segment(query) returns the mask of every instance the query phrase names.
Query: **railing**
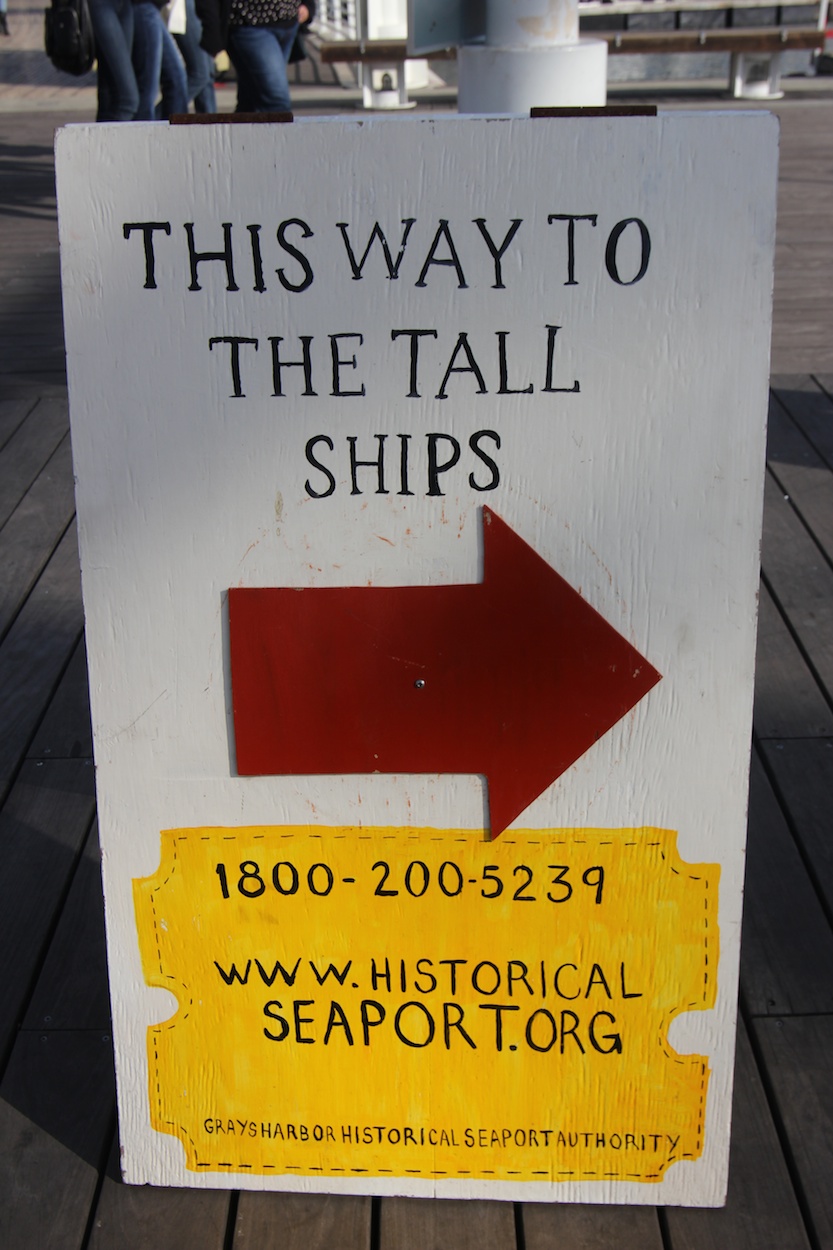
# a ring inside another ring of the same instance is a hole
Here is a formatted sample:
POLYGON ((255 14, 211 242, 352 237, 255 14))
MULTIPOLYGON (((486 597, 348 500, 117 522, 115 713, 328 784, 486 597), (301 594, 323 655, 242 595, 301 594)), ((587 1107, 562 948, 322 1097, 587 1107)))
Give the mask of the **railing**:
MULTIPOLYGON (((777 15, 775 24, 781 25, 783 21, 782 11, 800 8, 811 8, 817 10, 815 26, 819 29, 825 29, 827 21, 829 0, 792 0, 792 3, 772 4, 767 5, 760 0, 578 0, 579 17, 601 17, 642 14, 658 15, 666 12, 678 13, 683 11, 688 15, 703 11, 775 8, 777 15)), ((792 17, 789 24, 794 24, 792 17)))
POLYGON ((360 15, 358 11, 360 0, 320 0, 314 26, 317 33, 326 40, 356 39, 360 37, 360 15))
MULTIPOLYGON (((668 12, 679 13, 682 9, 688 14, 700 11, 754 9, 762 8, 761 0, 670 0, 578 0, 579 17, 607 17, 643 14, 657 15, 668 12)), ((320 0, 314 28, 323 40, 356 40, 366 36, 366 0, 320 0)), ((782 8, 813 8, 817 10, 816 26, 820 29, 826 28, 829 0, 793 0, 793 4, 763 7, 776 7, 779 14, 777 21, 781 21, 780 12, 782 8)))

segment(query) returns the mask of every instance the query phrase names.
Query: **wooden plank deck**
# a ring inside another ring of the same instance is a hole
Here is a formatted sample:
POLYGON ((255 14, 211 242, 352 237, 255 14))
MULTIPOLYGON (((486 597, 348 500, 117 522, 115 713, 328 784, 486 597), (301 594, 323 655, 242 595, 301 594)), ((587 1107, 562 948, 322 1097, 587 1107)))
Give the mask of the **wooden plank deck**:
POLYGON ((120 1183, 85 666, 62 346, 51 148, 56 115, 18 113, 0 117, 0 780, 0 1245, 5 1250, 297 1250, 468 1250, 833 1250, 833 475, 833 90, 829 99, 781 104, 782 148, 771 411, 739 1038, 729 1202, 722 1211, 379 1199, 129 1188, 120 1183))

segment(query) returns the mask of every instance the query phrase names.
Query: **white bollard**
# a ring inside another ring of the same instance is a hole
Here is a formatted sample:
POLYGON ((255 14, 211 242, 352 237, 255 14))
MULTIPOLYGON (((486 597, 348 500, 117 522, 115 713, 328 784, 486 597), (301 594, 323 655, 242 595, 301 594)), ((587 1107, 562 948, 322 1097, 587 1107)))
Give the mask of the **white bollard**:
POLYGON ((500 47, 528 47, 577 42, 579 27, 577 2, 569 0, 487 0, 486 11, 486 43, 500 47))
POLYGON ((486 44, 464 44, 458 51, 459 76, 458 105, 459 113, 528 113, 532 107, 600 107, 606 104, 606 70, 607 48, 606 41, 578 37, 578 0, 487 0, 486 44))

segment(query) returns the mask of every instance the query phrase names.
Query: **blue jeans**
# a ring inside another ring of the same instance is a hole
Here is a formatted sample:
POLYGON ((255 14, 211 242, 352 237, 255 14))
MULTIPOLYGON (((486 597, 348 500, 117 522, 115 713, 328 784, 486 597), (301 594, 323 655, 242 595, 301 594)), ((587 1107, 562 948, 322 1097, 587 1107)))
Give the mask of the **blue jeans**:
POLYGON ((299 27, 296 23, 288 28, 273 26, 231 26, 228 38, 228 52, 237 73, 238 81, 237 112, 291 112, 291 104, 287 73, 287 61, 299 27))
MULTIPOLYGON (((194 101, 195 111, 199 113, 213 113, 217 111, 214 84, 214 59, 199 45, 202 34, 202 24, 196 12, 195 0, 186 0, 186 29, 184 34, 175 34, 174 38, 181 53, 185 64, 187 76, 187 90, 189 99, 194 101)), ((163 89, 163 116, 169 115, 167 98, 163 89)))
POLYGON ((133 119, 139 106, 139 92, 131 58, 134 33, 134 14, 132 0, 90 0, 90 10, 95 40, 98 65, 98 121, 127 121, 133 119))
POLYGON ((135 31, 133 46, 133 61, 139 93, 139 102, 135 120, 156 120, 156 103, 160 90, 160 83, 163 78, 171 113, 186 113, 188 108, 187 87, 185 68, 175 43, 157 7, 148 0, 134 4, 135 31))

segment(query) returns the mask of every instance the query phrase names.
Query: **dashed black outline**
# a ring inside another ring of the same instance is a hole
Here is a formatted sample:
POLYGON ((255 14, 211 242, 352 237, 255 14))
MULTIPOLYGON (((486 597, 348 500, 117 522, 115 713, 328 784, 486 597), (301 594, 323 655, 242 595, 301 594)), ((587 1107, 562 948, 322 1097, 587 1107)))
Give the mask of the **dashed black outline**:
MULTIPOLYGON (((683 872, 670 861, 663 846, 663 841, 632 840, 622 843, 625 848, 658 848, 663 864, 675 875, 704 885, 704 974, 702 1003, 693 1002, 676 1007, 661 1019, 658 1041, 665 1057, 678 1064, 691 1066, 691 1056, 682 1056, 668 1046, 667 1037, 671 1022, 676 1015, 692 1010, 707 1010, 709 997, 709 933, 711 909, 717 914, 717 903, 712 904, 709 894, 712 885, 706 876, 683 872)), ((526 1176, 557 1178, 635 1180, 642 1182, 660 1182, 667 1168, 679 1160, 699 1158, 702 1150, 709 1071, 708 1062, 705 1058, 700 1064, 700 1092, 696 1133, 696 1152, 681 1152, 679 1159, 672 1154, 652 1173, 612 1171, 600 1173, 594 1170, 531 1170, 526 1176)), ((189 997, 187 1010, 181 1015, 179 1008, 168 1021, 148 1027, 148 1051, 152 1050, 156 1068, 155 1083, 158 1110, 157 1121, 171 1129, 171 1135, 189 1141, 196 1161, 193 1170, 275 1171, 278 1165, 261 1162, 256 1170, 252 1163, 201 1162, 197 1145, 188 1130, 163 1117, 157 1038, 160 1033, 173 1029, 177 1023, 188 1018, 194 1000, 189 997)), ((486 1177, 498 1175, 495 1169, 445 1171, 430 1169, 402 1169, 400 1174, 391 1169, 345 1168, 331 1166, 297 1165, 284 1163, 284 1171, 303 1172, 393 1175, 486 1177)), ((188 993, 186 984, 163 971, 154 895, 166 886, 178 867, 177 843, 193 836, 176 830, 163 830, 159 834, 170 833, 172 852, 171 866, 165 878, 149 889, 154 938, 160 978, 174 982, 188 993)), ((592 840, 587 838, 567 837, 537 840, 504 838, 504 844, 530 846, 587 846, 592 840)), ((246 826, 228 835, 217 826, 208 834, 200 834, 197 840, 205 842, 218 837, 223 841, 237 841, 246 826)), ((467 837, 449 838, 438 836, 429 841, 469 842, 467 837)), ((662 830, 674 840, 671 850, 677 855, 677 830, 662 830)), ((402 840, 401 833, 382 834, 382 840, 402 840)), ((403 840, 418 842, 424 839, 417 833, 408 833, 403 840)), ((294 832, 274 835, 284 840, 304 836, 294 832)), ((599 847, 616 845, 613 838, 603 841, 595 840, 599 847)), ((505 1171, 507 1177, 524 1177, 523 1171, 505 1171)), ((358 840, 373 840, 374 835, 357 832, 358 840)), ((266 834, 251 834, 252 840, 266 840, 266 834)), ((324 834, 308 832, 306 836, 322 840, 324 834)), ((334 840, 347 840, 346 834, 332 834, 334 840)), ((149 882, 153 878, 138 878, 137 882, 149 882)))

